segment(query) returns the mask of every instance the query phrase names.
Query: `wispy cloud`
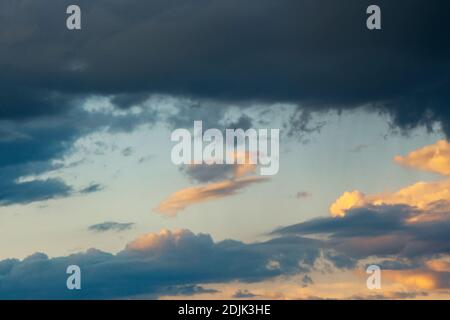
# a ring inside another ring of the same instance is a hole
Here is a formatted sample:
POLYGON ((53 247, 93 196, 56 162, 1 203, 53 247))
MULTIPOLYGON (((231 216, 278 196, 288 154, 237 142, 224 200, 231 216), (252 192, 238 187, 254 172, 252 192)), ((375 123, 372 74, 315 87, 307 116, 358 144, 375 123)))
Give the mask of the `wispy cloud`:
POLYGON ((82 188, 79 192, 83 194, 87 194, 96 192, 100 191, 104 189, 104 186, 100 184, 96 183, 93 183, 88 186, 84 188, 82 188))
POLYGON ((88 227, 89 232, 90 231, 97 232, 118 231, 123 231, 131 229, 134 225, 134 223, 128 223, 108 222, 102 222, 104 223, 95 224, 88 227))
MULTIPOLYGON (((225 165, 216 164, 210 165, 189 165, 182 170, 196 181, 214 181, 220 179, 224 179, 219 181, 192 187, 182 189, 172 194, 166 199, 161 202, 154 210, 159 213, 169 216, 175 216, 181 211, 192 205, 204 202, 223 198, 231 196, 235 194, 239 191, 251 185, 268 181, 270 179, 266 177, 255 176, 256 165, 251 164, 247 161, 245 164, 225 165)), ((245 155, 248 161, 248 155, 245 155)))

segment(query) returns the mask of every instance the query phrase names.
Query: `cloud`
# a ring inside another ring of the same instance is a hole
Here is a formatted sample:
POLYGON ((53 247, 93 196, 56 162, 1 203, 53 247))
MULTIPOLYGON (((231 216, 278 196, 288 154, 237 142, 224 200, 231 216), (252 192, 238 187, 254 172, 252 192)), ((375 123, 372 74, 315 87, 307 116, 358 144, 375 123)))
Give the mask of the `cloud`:
POLYGON ((181 211, 194 204, 205 202, 234 195, 238 191, 256 183, 266 182, 269 179, 261 177, 246 177, 236 180, 229 180, 208 184, 203 186, 186 188, 174 193, 160 203, 155 209, 156 212, 171 216, 176 216, 181 211))
POLYGON ((48 173, 55 173, 62 168, 61 162, 67 154, 73 151, 74 143, 80 138, 98 130, 105 130, 111 132, 124 132, 144 123, 152 124, 155 120, 152 110, 143 110, 139 116, 131 112, 125 111, 117 115, 114 108, 108 112, 98 111, 89 111, 84 108, 87 101, 78 101, 78 106, 69 108, 62 114, 42 115, 20 120, 5 120, 0 123, 9 132, 15 132, 4 139, 0 139, 0 175, 2 179, 0 186, 3 191, 0 197, 0 205, 21 204, 68 196, 76 194, 75 190, 67 182, 60 179, 41 177, 48 173))
POLYGON ((85 194, 87 194, 97 192, 103 190, 104 188, 105 187, 100 184, 96 183, 93 183, 88 186, 80 190, 80 193, 85 194))
POLYGON ((423 290, 450 289, 450 272, 432 272, 434 271, 419 269, 421 270, 384 270, 383 275, 387 280, 402 284, 411 289, 418 290, 423 290))
POLYGON ((250 153, 240 154, 236 152, 234 155, 234 162, 237 163, 239 159, 244 159, 243 164, 234 164, 230 165, 226 164, 192 164, 184 166, 180 169, 194 181, 203 182, 217 181, 198 186, 185 188, 174 193, 164 200, 154 209, 156 212, 170 216, 175 216, 181 211, 194 204, 205 202, 234 195, 239 191, 253 184, 269 181, 267 177, 254 176, 257 165, 250 163, 250 153))
POLYGON ((69 196, 73 191, 71 187, 66 185, 61 179, 47 179, 45 180, 37 180, 17 183, 9 181, 4 181, 0 182, 0 206, 3 206, 15 204, 26 204, 37 201, 41 201, 69 196))
POLYGON ((121 152, 124 157, 127 157, 132 155, 134 151, 132 147, 126 147, 128 148, 124 148, 121 152))
POLYGON ((365 195, 358 191, 354 191, 350 192, 344 192, 330 207, 330 213, 334 216, 344 216, 347 211, 352 208, 366 204, 365 199, 365 195))
POLYGON ((361 152, 369 147, 369 145, 365 144, 361 144, 357 145, 350 149, 349 152, 355 153, 359 153, 361 152))
POLYGON ((120 232, 118 231, 123 231, 131 229, 133 227, 134 223, 128 223, 108 222, 104 222, 98 224, 92 225, 88 227, 88 230, 96 232, 100 232, 115 231, 120 232))
POLYGON ((12 259, 0 261, 0 299, 101 299, 145 296, 151 298, 171 294, 175 291, 181 294, 198 292, 197 283, 215 283, 235 281, 256 282, 282 275, 288 275, 309 272, 320 255, 321 241, 296 237, 284 237, 247 244, 232 240, 214 242, 208 234, 195 234, 187 230, 168 231, 163 229, 160 233, 143 235, 127 245, 125 249, 114 255, 94 249, 68 256, 51 258, 41 253, 34 254, 22 260, 12 259), (78 265, 82 271, 82 290, 67 291, 66 284, 67 276, 66 269, 70 265, 78 265), (267 263, 274 260, 278 261, 279 269, 267 268, 267 263))
POLYGON ((315 219, 275 230, 273 234, 281 234, 285 235, 292 234, 305 236, 310 235, 326 235, 330 246, 341 252, 358 259, 365 257, 376 256, 384 257, 393 256, 419 260, 428 259, 436 255, 445 255, 450 253, 450 221, 422 221, 410 222, 412 217, 422 214, 420 210, 407 206, 375 206, 352 209, 347 212, 345 216, 339 218, 329 217, 315 219))
POLYGON ((393 159, 397 163, 415 169, 432 172, 445 176, 445 179, 431 182, 418 182, 400 189, 394 192, 386 192, 378 194, 367 195, 357 190, 349 192, 344 192, 330 207, 330 212, 333 217, 343 217, 349 209, 373 205, 405 205, 417 208, 422 210, 421 214, 411 218, 411 222, 422 220, 446 220, 450 211, 450 178, 446 176, 450 173, 450 145, 445 141, 441 140, 434 144, 426 146, 412 152, 405 157, 397 156, 393 159))
POLYGON ((389 292, 382 294, 359 295, 354 295, 346 299, 347 300, 391 300, 395 299, 408 300, 419 298, 419 299, 430 295, 427 292, 423 291, 398 291, 396 292, 389 292))
POLYGON ((180 171, 187 175, 192 181, 201 183, 214 182, 226 179, 232 179, 235 173, 235 165, 233 165, 221 164, 223 165, 215 164, 210 165, 206 164, 194 164, 190 165, 180 166, 180 171))
POLYGON ((189 296, 201 294, 214 294, 220 292, 220 291, 213 289, 208 289, 201 286, 195 285, 182 285, 180 286, 176 286, 165 289, 165 294, 170 295, 185 295, 189 296))
POLYGON ((245 290, 240 290, 236 291, 232 298, 237 299, 246 299, 258 297, 258 295, 253 293, 249 291, 244 289, 245 290))
POLYGON ((304 275, 301 282, 302 283, 302 287, 308 287, 308 286, 313 284, 314 283, 313 279, 309 276, 308 275, 304 275))
MULTIPOLYGON (((419 265, 423 268, 415 271, 421 275, 403 276, 404 283, 409 283, 416 277, 419 286, 439 287, 446 278, 448 273, 448 261, 434 258, 448 256, 450 252, 450 218, 450 181, 447 176, 444 180, 431 182, 420 182, 403 188, 395 192, 379 194, 366 195, 359 191, 346 192, 335 201, 330 207, 331 217, 315 219, 275 230, 274 234, 320 235, 326 236, 330 245, 337 250, 357 259, 367 258, 371 256, 386 257, 394 256, 398 259, 406 259, 406 261, 398 261, 386 264, 396 278, 401 278, 395 271, 404 267, 411 269, 419 265), (400 263, 400 268, 394 264, 400 263)), ((424 147, 412 152, 407 157, 395 157, 396 161, 416 169, 431 171, 446 175, 450 154, 447 150, 448 146, 445 141, 438 141, 436 144, 424 147)))
POLYGON ((446 176, 450 176, 450 144, 444 140, 440 140, 434 144, 426 146, 410 153, 404 157, 400 156, 396 156, 394 159, 397 163, 411 168, 431 172, 437 173, 446 176))
MULTIPOLYGON (((293 130, 314 131, 324 125, 310 126, 311 113, 318 112, 352 110, 358 107, 389 116, 394 125, 406 131, 419 126, 430 128, 439 123, 448 135, 450 114, 448 108, 450 84, 448 80, 450 47, 434 30, 449 30, 448 1, 439 1, 425 4, 418 0, 381 1, 380 6, 390 15, 383 15, 384 32, 372 34, 364 28, 365 10, 371 1, 352 0, 342 6, 331 0, 313 2, 292 0, 249 0, 244 5, 238 0, 214 0, 206 7, 195 1, 134 1, 132 6, 118 0, 78 1, 83 13, 84 31, 68 33, 62 20, 47 18, 59 16, 71 2, 64 0, 56 4, 49 0, 24 0, 19 8, 12 2, 1 2, 0 11, 4 27, 0 33, 1 54, 0 97, 0 119, 2 130, 0 140, 0 176, 7 175, 0 187, 16 191, 3 195, 0 205, 26 203, 71 195, 71 186, 58 179, 18 185, 17 180, 24 176, 42 174, 51 169, 51 162, 62 157, 79 137, 104 128, 127 131, 141 124, 160 120, 157 110, 143 109, 141 113, 119 114, 143 105, 153 97, 184 97, 182 103, 174 104, 178 111, 166 119, 171 126, 192 123, 192 116, 216 123, 223 119, 225 107, 233 104, 243 107, 253 104, 264 105, 287 102, 301 107, 294 115, 290 124, 293 130), (94 99, 107 101, 114 112, 87 112, 79 106, 94 99), (183 60, 178 56, 177 52, 183 52, 183 60)), ((246 114, 225 125, 249 127, 254 120, 246 114)))
MULTIPOLYGON (((238 0, 213 0, 207 7, 197 1, 174 0, 169 2, 161 0, 141 2, 133 0, 131 6, 118 0, 77 1, 83 12, 83 30, 78 32, 67 33, 63 19, 46 19, 59 16, 71 2, 66 0, 55 3, 50 0, 27 1, 18 8, 13 2, 2 2, 0 10, 4 24, 0 39, 3 48, 0 61, 2 93, 0 97, 0 119, 21 119, 62 114, 72 107, 74 100, 94 94, 115 97, 113 102, 124 109, 138 104, 152 94, 163 94, 226 102, 236 101, 285 102, 300 103, 307 111, 350 110, 361 105, 372 111, 388 114, 395 125, 405 130, 420 126, 431 128, 437 122, 449 134, 449 68, 450 46, 436 30, 449 30, 449 3, 445 0, 428 3, 418 0, 378 1, 383 13, 383 32, 372 32, 365 28, 366 9, 372 2, 368 0, 350 0, 343 6, 332 0, 310 1, 284 0, 249 0, 244 4, 238 0)), ((292 124, 303 123, 304 117, 292 124)))
POLYGON ((426 263, 427 267, 431 270, 439 272, 450 272, 450 257, 446 258, 448 259, 438 259, 428 260, 426 263))
POLYGON ((300 191, 296 193, 295 198, 300 199, 308 198, 312 196, 313 195, 309 192, 305 191, 300 191))

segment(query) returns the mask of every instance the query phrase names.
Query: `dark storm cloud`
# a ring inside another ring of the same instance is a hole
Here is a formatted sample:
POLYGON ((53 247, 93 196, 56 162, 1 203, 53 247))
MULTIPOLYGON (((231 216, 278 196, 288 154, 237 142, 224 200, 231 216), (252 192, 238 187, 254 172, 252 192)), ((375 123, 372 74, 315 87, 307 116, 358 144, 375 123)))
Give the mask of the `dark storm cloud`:
POLYGON ((69 108, 72 97, 94 93, 116 95, 115 103, 125 108, 144 100, 147 94, 160 93, 223 101, 289 101, 302 104, 311 111, 334 109, 342 110, 366 104, 368 109, 389 114, 397 126, 407 129, 421 125, 428 126, 440 122, 448 135, 450 89, 450 44, 447 40, 450 27, 450 3, 444 0, 428 1, 421 0, 377 1, 382 9, 382 31, 366 30, 366 8, 374 1, 364 0, 349 0, 344 3, 332 0, 251 0, 243 2, 238 0, 214 0, 210 1, 184 0, 121 1, 117 0, 77 1, 82 9, 82 31, 68 31, 65 27, 65 9, 72 1, 29 0, 19 2, 8 0, 0 4, 1 31, 0 76, 0 118, 17 119, 64 112, 69 108))
POLYGON ((134 223, 128 223, 108 222, 104 222, 102 223, 101 223, 89 226, 87 230, 97 232, 118 231, 123 231, 131 229, 134 225, 134 223))
MULTIPOLYGON (((308 0, 214 0, 210 1, 184 0, 121 1, 117 0, 77 1, 82 10, 82 31, 70 31, 65 28, 66 8, 72 1, 31 0, 17 1, 8 0, 0 2, 0 47, 0 166, 0 175, 9 177, 2 182, 2 188, 17 190, 18 195, 4 194, 2 203, 25 202, 67 194, 70 188, 60 181, 41 181, 39 187, 49 191, 27 198, 21 191, 33 184, 17 186, 16 179, 27 174, 39 174, 46 171, 23 169, 61 157, 78 137, 107 125, 111 130, 128 131, 143 123, 155 121, 158 112, 117 117, 99 113, 89 117, 78 108, 82 100, 90 95, 111 96, 111 102, 124 109, 140 104, 153 94, 185 96, 192 100, 167 120, 171 127, 190 127, 193 119, 205 119, 205 127, 213 127, 224 118, 224 106, 232 102, 244 107, 254 102, 292 102, 303 106, 291 119, 290 131, 318 131, 324 123, 311 125, 311 112, 318 111, 351 109, 364 104, 368 110, 389 114, 396 125, 404 129, 441 123, 448 134, 450 119, 449 103, 450 45, 448 39, 450 4, 447 0, 428 2, 421 0, 377 1, 382 9, 383 30, 371 32, 365 28, 365 9, 372 2, 364 0, 348 0, 345 4, 331 0, 312 1, 308 0)), ((223 125, 249 127, 253 120, 246 115, 223 125)))
POLYGON ((21 261, 14 259, 0 261, 0 299, 18 299, 119 298, 143 295, 154 297, 170 294, 192 294, 206 292, 195 286, 200 283, 212 283, 234 281, 253 282, 271 278, 280 275, 288 275, 310 271, 315 262, 320 256, 321 241, 305 239, 298 237, 285 237, 264 242, 247 244, 232 240, 214 242, 209 235, 197 234, 186 230, 175 233, 166 231, 159 234, 146 235, 131 243, 123 250, 115 255, 91 249, 84 253, 80 253, 64 257, 50 258, 41 253, 37 253, 21 261), (66 268, 73 264, 78 265, 82 272, 82 291, 69 291, 66 287, 66 268), (277 261, 277 267, 270 266, 271 261, 277 261))

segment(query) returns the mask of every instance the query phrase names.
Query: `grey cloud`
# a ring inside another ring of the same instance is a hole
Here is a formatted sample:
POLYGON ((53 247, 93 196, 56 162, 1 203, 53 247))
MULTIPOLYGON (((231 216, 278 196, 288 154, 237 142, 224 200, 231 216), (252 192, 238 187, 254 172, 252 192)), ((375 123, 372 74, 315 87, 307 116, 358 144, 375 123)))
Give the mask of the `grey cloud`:
POLYGON ((104 188, 105 187, 100 184, 96 183, 93 183, 88 186, 80 190, 80 193, 85 194, 87 194, 97 192, 103 190, 104 188))
POLYGON ((124 148, 121 152, 124 157, 127 157, 132 155, 134 151, 132 147, 126 147, 128 148, 124 148))
POLYGON ((349 210, 345 217, 339 218, 328 217, 315 219, 275 230, 272 234, 291 235, 319 235, 326 236, 329 246, 351 257, 360 258, 372 256, 394 256, 418 261, 435 256, 450 253, 450 221, 439 221, 408 223, 407 219, 416 215, 419 211, 408 206, 399 205, 391 206, 372 206, 349 210))
POLYGON ((304 287, 308 287, 308 286, 313 284, 314 282, 312 278, 308 275, 304 275, 301 282, 303 288, 304 287))
MULTIPOLYGON (((16 182, 19 178, 31 175, 39 175, 43 173, 59 169, 57 165, 53 164, 53 160, 61 159, 65 154, 71 153, 73 144, 78 138, 101 129, 105 129, 111 132, 125 132, 142 123, 152 124, 156 119, 152 110, 146 109, 139 116, 129 113, 119 116, 112 113, 88 112, 78 107, 68 110, 64 116, 56 115, 34 118, 18 121, 4 121, 3 126, 9 132, 8 137, 0 140, 0 174, 1 180, 0 205, 6 205, 18 203, 26 203, 67 196, 74 194, 73 188, 60 179, 35 180, 21 183, 16 182)), ((80 192, 84 193, 100 190, 100 185, 88 187, 80 192)))
POLYGON ((239 299, 245 299, 257 297, 258 295, 255 294, 247 290, 240 290, 236 291, 232 297, 232 298, 239 299))
POLYGON ((168 295, 189 295, 206 294, 210 294, 219 293, 220 291, 213 289, 208 289, 198 285, 180 285, 182 286, 178 286, 170 287, 164 290, 165 294, 168 295))
POLYGON ((40 201, 63 197, 70 195, 73 191, 71 187, 66 185, 64 182, 58 179, 48 179, 44 180, 36 180, 27 182, 15 183, 8 181, 0 183, 0 206, 15 204, 26 204, 31 202, 40 201))
POLYGON ((226 179, 231 179, 234 177, 234 173, 236 169, 236 165, 218 164, 209 165, 205 164, 201 164, 197 165, 186 165, 180 167, 180 171, 187 175, 190 179, 196 182, 202 183, 218 181, 226 179))
MULTIPOLYGON (((397 1, 379 0, 383 15, 383 29, 374 33, 365 28, 366 9, 372 2, 368 0, 349 0, 344 5, 332 0, 307 1, 289 0, 252 0, 244 2, 237 0, 213 0, 206 5, 198 1, 174 0, 130 1, 126 3, 118 0, 78 1, 83 13, 83 30, 70 33, 65 27, 65 9, 71 1, 26 0, 19 7, 12 1, 3 1, 0 8, 3 25, 0 41, 2 48, 0 67, 3 71, 0 80, 4 94, 0 96, 0 118, 19 119, 66 112, 74 97, 94 94, 115 96, 114 102, 123 109, 141 103, 147 94, 157 93, 226 102, 235 101, 291 102, 301 104, 305 111, 348 110, 364 104, 368 110, 389 114, 395 125, 405 130, 420 126, 430 127, 439 122, 447 134, 450 115, 447 107, 449 100, 449 66, 450 46, 446 40, 449 27, 449 1, 401 0, 397 1)), ((307 129, 304 114, 291 125, 307 129)))
POLYGON ((102 222, 104 223, 95 224, 88 227, 88 230, 96 232, 100 232, 115 231, 120 232, 118 231, 123 231, 131 229, 134 225, 134 223, 128 223, 108 222, 102 222))
POLYGON ((300 199, 308 198, 312 196, 312 194, 310 192, 306 191, 300 191, 296 193, 295 198, 300 199))
POLYGON ((50 258, 41 253, 37 253, 23 260, 0 260, 0 299, 80 299, 129 297, 143 295, 154 297, 174 293, 174 288, 182 289, 176 291, 182 294, 187 291, 191 293, 203 292, 196 287, 188 287, 201 283, 213 283, 233 281, 255 282, 281 275, 287 275, 308 272, 320 256, 321 241, 292 237, 286 237, 259 243, 245 244, 239 241, 229 240, 214 242, 209 235, 201 234, 196 235, 186 230, 177 236, 173 234, 159 235, 159 240, 141 248, 134 247, 132 243, 115 255, 91 249, 86 252, 62 257, 50 258), (66 267, 73 264, 80 266, 82 273, 82 291, 69 291, 66 287, 66 267), (280 268, 267 268, 268 261, 277 261, 280 268))
MULTIPOLYGON (((97 96, 108 97, 121 110, 144 104, 151 95, 158 94, 182 97, 192 102, 177 105, 178 112, 166 119, 170 127, 190 127, 193 119, 205 119, 205 126, 214 127, 224 118, 225 108, 231 102, 243 108, 252 104, 269 104, 273 102, 288 102, 303 106, 291 117, 288 133, 319 131, 323 123, 311 124, 312 113, 317 112, 352 110, 363 105, 368 111, 389 115, 394 125, 405 131, 420 126, 430 128, 438 122, 449 135, 450 112, 447 106, 450 99, 449 63, 450 45, 445 40, 450 29, 449 2, 442 0, 427 2, 420 0, 378 1, 383 13, 383 31, 370 33, 365 27, 365 10, 371 1, 350 0, 344 5, 332 0, 249 0, 244 3, 238 0, 213 0, 206 6, 198 1, 173 0, 131 1, 125 3, 119 0, 77 1, 82 9, 83 30, 72 33, 65 28, 65 10, 71 1, 25 0, 18 5, 15 1, 2 1, 0 5, 0 19, 3 23, 0 38, 1 51, 0 56, 0 117, 1 121, 0 140, 0 175, 9 177, 1 183, 4 189, 15 189, 17 195, 5 194, 2 203, 22 203, 70 194, 70 188, 61 181, 50 180, 43 188, 49 192, 27 198, 23 191, 38 184, 17 185, 16 180, 23 175, 23 168, 60 158, 78 137, 105 127, 112 131, 130 131, 138 125, 159 121, 158 110, 146 109, 144 113, 121 116, 100 113, 90 114, 80 110, 79 106, 86 97, 97 96)), ((249 127, 254 119, 243 116, 227 125, 249 127)), ((26 173, 39 174, 46 171, 30 171, 26 173)))

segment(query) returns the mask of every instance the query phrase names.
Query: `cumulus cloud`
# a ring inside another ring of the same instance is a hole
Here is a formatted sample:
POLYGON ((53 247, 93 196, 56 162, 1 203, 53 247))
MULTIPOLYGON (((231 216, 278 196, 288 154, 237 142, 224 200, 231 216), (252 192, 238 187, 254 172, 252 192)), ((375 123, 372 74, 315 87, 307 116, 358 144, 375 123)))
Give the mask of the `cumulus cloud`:
POLYGON ((325 237, 329 247, 359 261, 370 259, 382 267, 384 279, 400 284, 412 290, 434 290, 450 288, 450 270, 448 260, 450 256, 450 221, 423 221, 410 223, 411 217, 422 213, 418 210, 407 206, 373 206, 348 210, 345 216, 337 218, 333 217, 319 218, 275 230, 273 234, 325 237), (375 262, 381 258, 389 258, 394 260, 381 262, 375 262))
POLYGON ((450 180, 447 176, 450 171, 450 145, 445 141, 442 140, 432 145, 426 146, 410 153, 406 157, 398 156, 394 157, 394 161, 402 165, 419 170, 423 170, 438 173, 446 177, 445 179, 431 182, 418 182, 400 189, 394 192, 386 192, 378 194, 367 195, 357 190, 350 192, 344 192, 330 207, 330 212, 332 216, 344 216, 349 209, 373 205, 406 205, 420 209, 421 213, 411 218, 411 222, 419 220, 446 220, 450 211, 450 180))
POLYGON ((372 206, 348 210, 345 216, 340 218, 328 217, 315 219, 276 230, 275 234, 324 235, 329 237, 330 245, 340 250, 356 257, 368 257, 372 255, 386 256, 393 255, 398 257, 415 258, 431 257, 435 255, 441 255, 450 253, 450 221, 426 221, 410 222, 412 217, 422 214, 420 210, 407 206, 372 206))
POLYGON ((292 234, 304 236, 324 236, 329 245, 338 251, 358 260, 377 257, 394 259, 380 262, 383 267, 383 276, 387 279, 415 290, 433 290, 448 289, 450 285, 449 259, 450 255, 450 204, 450 182, 448 175, 450 160, 449 144, 445 141, 439 141, 432 145, 426 146, 410 153, 406 157, 398 156, 394 159, 397 163, 416 169, 437 173, 445 177, 441 180, 430 182, 419 182, 396 191, 367 195, 359 191, 345 192, 330 206, 331 217, 319 218, 275 230, 274 234, 292 234))
POLYGON ((198 283, 214 283, 234 281, 256 282, 278 276, 309 272, 320 255, 321 241, 296 237, 282 237, 266 241, 247 244, 232 240, 216 242, 207 234, 195 234, 187 230, 168 231, 163 229, 160 233, 143 235, 127 245, 125 249, 114 255, 94 249, 63 257, 50 258, 44 254, 37 253, 23 260, 11 259, 0 261, 0 298, 5 299, 96 299, 142 296, 153 298, 163 295, 182 294, 199 292, 198 283), (82 290, 69 291, 66 287, 66 267, 75 264, 82 269, 82 290), (279 269, 267 268, 267 262, 278 260, 279 269))
POLYGON ((365 195, 358 191, 353 191, 351 192, 344 192, 330 207, 330 213, 334 216, 344 216, 346 211, 354 207, 363 205, 366 203, 364 199, 365 195))
POLYGON ((410 153, 406 157, 398 156, 394 158, 395 162, 408 167, 415 169, 437 173, 446 176, 450 176, 450 144, 444 140, 440 140, 434 144, 421 148, 410 153))

